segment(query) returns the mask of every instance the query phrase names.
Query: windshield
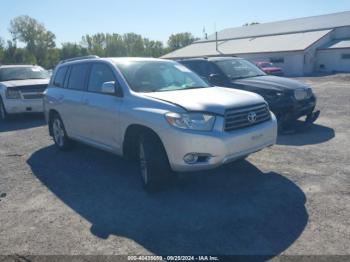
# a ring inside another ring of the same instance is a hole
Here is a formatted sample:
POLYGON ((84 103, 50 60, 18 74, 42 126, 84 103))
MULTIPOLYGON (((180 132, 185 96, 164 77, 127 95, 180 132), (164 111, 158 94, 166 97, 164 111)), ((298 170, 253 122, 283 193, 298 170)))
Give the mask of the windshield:
POLYGON ((233 59, 229 60, 223 60, 215 61, 215 62, 218 66, 230 79, 249 78, 249 77, 262 76, 266 75, 262 70, 253 64, 246 60, 240 59, 233 59))
POLYGON ((0 71, 0 81, 22 80, 31 79, 44 79, 49 78, 49 75, 47 71, 42 68, 38 66, 31 66, 33 67, 27 66, 29 67, 15 67, 1 68, 0 71))
POLYGON ((123 61, 115 63, 116 64, 126 79, 133 91, 138 92, 152 92, 173 91, 178 90, 209 87, 209 85, 196 74, 184 66, 176 62, 162 61, 123 61))

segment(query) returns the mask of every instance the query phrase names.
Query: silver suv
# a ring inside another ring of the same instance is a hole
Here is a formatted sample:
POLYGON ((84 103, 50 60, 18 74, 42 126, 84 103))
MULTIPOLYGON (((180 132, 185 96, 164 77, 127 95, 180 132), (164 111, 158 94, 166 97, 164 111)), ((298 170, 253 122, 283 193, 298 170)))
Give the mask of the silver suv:
POLYGON ((44 98, 45 115, 49 126, 49 131, 59 149, 64 150, 70 148, 72 139, 138 161, 141 178, 146 189, 153 189, 161 184, 171 171, 182 172, 209 169, 247 156, 275 143, 277 134, 276 118, 269 110, 267 104, 261 96, 253 93, 239 90, 210 86, 196 74, 177 62, 159 59, 145 58, 95 58, 86 57, 61 62, 56 68, 44 98))

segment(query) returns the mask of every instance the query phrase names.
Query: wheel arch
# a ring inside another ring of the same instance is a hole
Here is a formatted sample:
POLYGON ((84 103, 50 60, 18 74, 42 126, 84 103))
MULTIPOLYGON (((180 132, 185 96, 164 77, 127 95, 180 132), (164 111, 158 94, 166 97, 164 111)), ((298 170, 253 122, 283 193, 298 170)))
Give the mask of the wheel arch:
POLYGON ((6 95, 4 94, 2 94, 0 89, 0 99, 4 104, 4 98, 2 98, 6 95))
POLYGON ((122 147, 123 156, 124 156, 129 159, 135 159, 137 151, 138 142, 138 138, 143 134, 151 134, 155 136, 159 141, 163 147, 165 152, 164 144, 161 139, 159 135, 151 128, 147 126, 139 124, 130 124, 126 129, 125 134, 124 132, 122 147))
POLYGON ((5 117, 5 119, 7 115, 8 115, 5 104, 4 100, 0 91, 0 105, 4 111, 5 117))

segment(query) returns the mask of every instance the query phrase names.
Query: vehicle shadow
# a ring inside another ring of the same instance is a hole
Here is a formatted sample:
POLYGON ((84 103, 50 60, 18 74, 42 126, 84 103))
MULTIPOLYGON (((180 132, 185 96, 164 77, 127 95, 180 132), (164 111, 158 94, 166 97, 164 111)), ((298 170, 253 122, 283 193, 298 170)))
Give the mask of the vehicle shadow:
POLYGON ((296 127, 296 133, 289 135, 284 135, 282 134, 278 136, 277 143, 279 145, 296 146, 300 146, 318 144, 326 142, 334 138, 335 137, 335 133, 334 129, 321 125, 315 124, 307 125, 303 125, 301 121, 298 121, 296 127))
POLYGON ((71 152, 61 153, 52 145, 34 153, 28 161, 34 175, 63 202, 92 224, 91 233, 103 239, 112 234, 132 239, 154 254, 163 255, 205 254, 222 255, 263 255, 262 260, 280 253, 289 247, 302 233, 308 221, 308 216, 305 206, 305 195, 298 186, 286 178, 274 172, 264 173, 246 161, 231 164, 215 170, 189 174, 178 182, 174 181, 163 191, 153 194, 148 194, 142 190, 135 165, 131 164, 116 156, 80 145, 71 152))
POLYGON ((0 132, 7 132, 26 129, 33 128, 45 125, 45 120, 43 114, 22 114, 20 115, 16 115, 12 116, 8 119, 5 121, 0 121, 0 132))

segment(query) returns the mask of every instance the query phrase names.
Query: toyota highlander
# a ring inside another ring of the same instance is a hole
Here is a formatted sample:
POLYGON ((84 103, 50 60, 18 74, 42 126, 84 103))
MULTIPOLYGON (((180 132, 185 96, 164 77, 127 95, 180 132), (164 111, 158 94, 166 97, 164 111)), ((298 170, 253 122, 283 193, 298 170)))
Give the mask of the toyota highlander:
POLYGON ((89 56, 61 62, 54 71, 44 99, 45 113, 50 132, 57 147, 62 150, 70 148, 72 139, 137 161, 143 185, 147 189, 153 189, 161 184, 171 171, 182 172, 210 169, 241 158, 275 144, 277 133, 276 119, 263 98, 257 94, 239 90, 210 86, 196 74, 177 62, 150 58, 101 58, 89 56))

